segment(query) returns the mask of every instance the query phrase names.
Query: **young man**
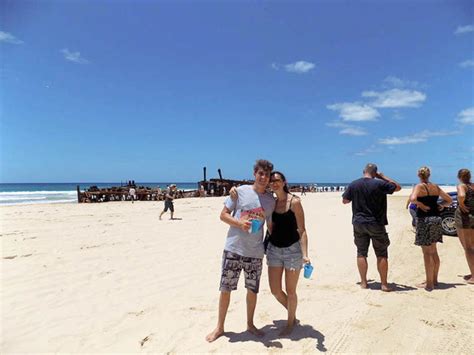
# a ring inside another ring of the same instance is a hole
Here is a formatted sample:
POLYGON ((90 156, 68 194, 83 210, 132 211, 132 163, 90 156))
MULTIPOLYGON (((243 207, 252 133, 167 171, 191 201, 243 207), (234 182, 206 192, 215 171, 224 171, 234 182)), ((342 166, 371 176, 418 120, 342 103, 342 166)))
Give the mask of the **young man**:
POLYGON ((368 267, 367 260, 369 244, 371 239, 374 251, 377 258, 377 266, 381 279, 381 290, 387 292, 392 291, 387 281, 388 265, 388 248, 390 241, 387 233, 385 227, 388 223, 387 218, 387 200, 386 195, 401 190, 400 184, 378 172, 377 171, 377 165, 368 163, 363 171, 363 178, 353 181, 344 192, 342 196, 344 205, 352 202, 352 210, 353 214, 352 221, 354 233, 354 242, 357 247, 357 264, 361 280, 361 288, 368 288, 367 271, 368 267))
POLYGON ((227 236, 222 259, 222 268, 220 284, 220 292, 217 327, 205 337, 208 342, 212 342, 224 334, 224 323, 230 301, 230 292, 236 290, 241 270, 244 269, 245 285, 247 292, 246 302, 247 306, 247 330, 254 335, 263 336, 262 332, 256 328, 253 321, 262 270, 262 260, 264 255, 263 236, 263 225, 267 220, 267 227, 271 227, 271 218, 275 205, 275 201, 271 194, 266 192, 273 164, 266 160, 257 160, 254 166, 254 173, 255 181, 253 185, 244 185, 237 188, 238 198, 234 202, 229 196, 225 201, 225 205, 220 216, 221 220, 230 226, 227 236))
POLYGON ((173 201, 175 196, 176 190, 176 185, 172 184, 166 191, 164 207, 164 209, 161 213, 159 217, 160 221, 162 219, 162 215, 167 212, 168 208, 169 209, 171 213, 171 218, 169 219, 173 220, 174 218, 174 206, 173 201))

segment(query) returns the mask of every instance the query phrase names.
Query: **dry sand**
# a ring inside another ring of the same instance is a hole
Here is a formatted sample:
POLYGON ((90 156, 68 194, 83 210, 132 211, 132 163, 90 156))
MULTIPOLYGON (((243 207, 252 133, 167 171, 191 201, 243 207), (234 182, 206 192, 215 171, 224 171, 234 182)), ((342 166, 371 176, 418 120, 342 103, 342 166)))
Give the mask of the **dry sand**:
POLYGON ((462 278, 468 269, 458 237, 445 237, 439 248, 441 263, 440 278, 441 288, 430 293, 413 287, 425 277, 421 249, 415 246, 408 213, 404 208, 407 191, 389 197, 389 234, 391 238, 389 280, 397 284, 398 291, 389 294, 378 291, 378 277, 372 250, 369 257, 369 278, 375 280, 370 290, 359 289, 351 225, 351 207, 342 205, 339 193, 322 193, 303 196, 311 256, 315 269, 313 280, 300 279, 298 317, 302 322, 290 338, 278 338, 279 328, 284 325, 285 312, 269 292, 266 269, 263 275, 255 321, 267 334, 261 340, 245 332, 245 293, 242 280, 237 291, 233 293, 226 324, 226 334, 210 345, 203 338, 216 324, 221 255, 227 226, 218 219, 224 198, 186 199, 176 201, 176 216, 183 220, 157 220, 163 203, 154 202, 10 206, 0 208, 2 252, 1 267, 1 353, 26 352, 186 352, 265 353, 285 352, 300 353, 326 351, 330 353, 467 353, 473 350, 473 318, 474 286, 467 286, 462 278))

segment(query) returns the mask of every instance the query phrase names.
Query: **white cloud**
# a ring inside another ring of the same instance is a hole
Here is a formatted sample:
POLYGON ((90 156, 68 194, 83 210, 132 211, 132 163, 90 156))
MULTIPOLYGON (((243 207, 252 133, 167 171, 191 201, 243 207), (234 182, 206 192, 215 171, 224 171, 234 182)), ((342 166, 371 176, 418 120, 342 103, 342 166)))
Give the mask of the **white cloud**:
POLYGON ((362 94, 363 97, 376 98, 370 105, 374 107, 383 108, 390 108, 413 107, 419 107, 426 99, 426 94, 418 91, 412 90, 402 90, 397 88, 381 92, 369 91, 364 91, 362 94))
POLYGON ((465 68, 474 67, 474 60, 466 60, 466 61, 459 63, 459 66, 463 68, 465 68))
POLYGON ((467 25, 465 26, 458 26, 454 33, 458 35, 461 34, 469 33, 470 32, 474 32, 474 25, 467 25))
POLYGON ((458 115, 458 119, 456 120, 462 124, 470 125, 474 125, 474 107, 472 107, 461 111, 458 115))
POLYGON ((289 72, 298 73, 305 73, 315 68, 315 64, 310 62, 302 61, 299 61, 285 65, 285 70, 289 72))
POLYGON ((426 142, 429 138, 434 137, 455 135, 460 132, 454 131, 432 131, 426 130, 421 132, 412 135, 400 137, 389 137, 378 140, 378 143, 384 145, 396 145, 413 144, 426 142))
POLYGON ((369 154, 374 153, 380 152, 380 149, 376 149, 378 148, 374 145, 371 146, 361 151, 354 153, 354 155, 359 156, 364 156, 369 154))
POLYGON ((352 103, 338 103, 326 106, 329 109, 335 111, 339 111, 339 116, 345 121, 376 121, 380 115, 378 111, 369 105, 357 102, 352 103))
POLYGON ((72 52, 66 48, 61 50, 62 54, 63 53, 65 59, 69 61, 80 64, 85 64, 89 63, 89 61, 81 56, 80 52, 72 52))
POLYGON ((281 69, 280 68, 280 66, 276 63, 272 63, 271 65, 272 69, 277 70, 281 69))
POLYGON ((349 127, 342 129, 339 133, 344 135, 357 136, 362 136, 367 135, 367 134, 366 130, 360 127, 349 127))
POLYGON ((383 82, 385 87, 390 86, 388 87, 403 88, 409 87, 414 88, 421 86, 419 82, 402 79, 399 78, 395 76, 387 76, 384 80, 383 82))
POLYGON ((343 122, 337 121, 326 123, 327 127, 341 128, 341 130, 339 130, 339 134, 355 136, 363 136, 368 134, 366 130, 364 128, 352 125, 347 124, 343 122))
POLYGON ((13 44, 23 44, 24 42, 18 39, 14 36, 11 34, 7 32, 0 31, 0 42, 3 42, 13 44))

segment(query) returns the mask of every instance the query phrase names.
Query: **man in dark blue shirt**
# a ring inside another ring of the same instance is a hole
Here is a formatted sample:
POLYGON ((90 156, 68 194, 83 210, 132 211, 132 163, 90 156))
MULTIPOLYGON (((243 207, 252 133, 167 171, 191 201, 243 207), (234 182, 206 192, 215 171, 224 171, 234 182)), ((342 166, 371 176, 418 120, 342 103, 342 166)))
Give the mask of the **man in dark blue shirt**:
POLYGON ((397 182, 378 172, 377 165, 369 163, 364 169, 363 173, 363 177, 352 182, 345 191, 342 196, 344 205, 352 202, 352 210, 353 214, 352 221, 354 233, 354 242, 357 247, 357 263, 361 279, 361 288, 367 288, 367 272, 368 268, 367 259, 370 242, 372 239, 372 245, 377 258, 377 266, 381 279, 381 290, 387 292, 392 291, 387 281, 388 265, 388 248, 390 241, 385 227, 388 223, 387 218, 387 194, 391 194, 402 189, 397 182))

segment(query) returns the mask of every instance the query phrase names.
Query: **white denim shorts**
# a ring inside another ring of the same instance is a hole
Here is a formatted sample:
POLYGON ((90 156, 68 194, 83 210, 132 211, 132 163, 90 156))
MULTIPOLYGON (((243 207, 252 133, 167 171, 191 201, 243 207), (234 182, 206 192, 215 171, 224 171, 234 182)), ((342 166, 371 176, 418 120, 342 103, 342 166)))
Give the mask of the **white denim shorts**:
POLYGON ((275 246, 270 242, 267 249, 267 265, 270 267, 284 267, 285 269, 296 270, 301 269, 303 265, 303 258, 300 241, 298 241, 288 247, 280 248, 275 246))

